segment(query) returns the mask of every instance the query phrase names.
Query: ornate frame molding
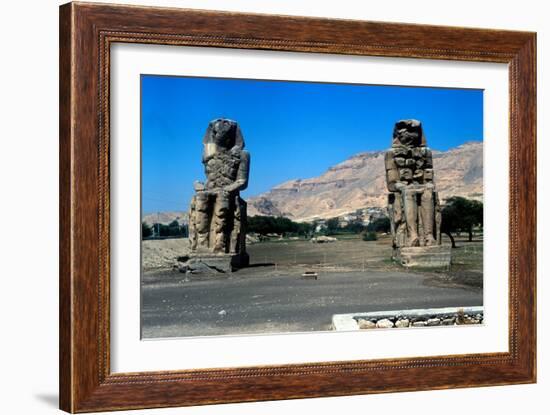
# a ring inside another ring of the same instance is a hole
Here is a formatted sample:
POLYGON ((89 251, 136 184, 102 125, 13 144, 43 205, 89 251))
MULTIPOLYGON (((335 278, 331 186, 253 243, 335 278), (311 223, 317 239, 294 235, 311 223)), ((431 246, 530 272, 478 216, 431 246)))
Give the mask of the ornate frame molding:
POLYGON ((178 9, 71 3, 60 7, 60 391, 60 407, 68 412, 80 412, 325 396, 534 382, 536 333, 535 308, 536 232, 536 97, 536 37, 534 33, 383 23, 214 12, 178 9), (510 76, 510 293, 509 352, 415 358, 315 363, 273 366, 135 373, 110 373, 109 303, 110 299, 109 194, 109 87, 110 45, 115 42, 273 50, 508 63, 510 76))

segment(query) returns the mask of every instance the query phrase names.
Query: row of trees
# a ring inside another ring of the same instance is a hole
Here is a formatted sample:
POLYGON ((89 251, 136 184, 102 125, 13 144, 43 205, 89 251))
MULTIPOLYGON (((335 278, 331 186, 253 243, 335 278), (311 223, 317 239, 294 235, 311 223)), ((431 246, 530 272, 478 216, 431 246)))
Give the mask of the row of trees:
MULTIPOLYGON (((473 233, 476 228, 483 229, 483 203, 479 201, 457 196, 446 199, 442 212, 442 221, 441 232, 449 237, 453 248, 456 248, 455 235, 462 232, 467 232, 470 243, 473 239, 473 233)), ((391 229, 390 219, 387 217, 381 217, 369 223, 366 227, 361 222, 352 222, 343 227, 339 227, 339 222, 338 218, 332 218, 326 221, 326 235, 332 235, 338 233, 347 232, 359 234, 363 234, 363 240, 376 240, 376 233, 389 233, 391 229)))
POLYGON ((258 216, 247 217, 248 232, 256 233, 261 235, 274 234, 309 236, 313 233, 315 226, 309 223, 298 223, 284 217, 258 216))
MULTIPOLYGON (((483 203, 457 196, 447 199, 442 210, 442 223, 441 232, 449 237, 453 247, 456 247, 454 234, 461 232, 468 233, 469 241, 472 241, 474 228, 483 228, 483 203)), ((299 236, 310 237, 315 233, 315 224, 295 222, 285 217, 259 216, 248 217, 248 231, 262 235, 275 234, 290 236, 299 236)), ((347 233, 362 234, 364 240, 376 240, 376 233, 389 233, 391 224, 389 217, 380 217, 371 222, 366 226, 359 221, 351 222, 340 228, 339 218, 332 218, 325 221, 325 228, 320 232, 329 235, 334 235, 340 233, 347 233)), ((153 236, 168 237, 188 237, 188 229, 186 225, 181 225, 175 220, 167 225, 157 223, 151 226, 144 222, 142 224, 142 238, 148 238, 153 236)))
POLYGON ((151 226, 144 222, 142 222, 142 239, 149 238, 154 236, 159 237, 188 237, 188 229, 186 225, 181 225, 175 220, 168 224, 168 225, 156 223, 151 226))
MULTIPOLYGON (((315 232, 316 225, 312 223, 305 223, 295 222, 285 217, 257 216, 248 217, 248 232, 256 233, 261 235, 276 234, 290 236, 301 236, 308 237, 312 236, 315 232)), ((325 221, 325 226, 319 233, 329 236, 343 233, 364 234, 368 232, 373 233, 379 232, 386 233, 390 232, 390 222, 388 217, 380 217, 366 226, 359 221, 351 222, 345 226, 339 226, 339 218, 332 218, 325 221)))
POLYGON ((379 217, 365 226, 361 221, 354 221, 350 222, 344 226, 339 226, 339 218, 334 218, 328 219, 325 223, 326 228, 325 233, 328 235, 333 235, 341 233, 350 233, 359 234, 367 232, 371 232, 386 233, 390 232, 390 221, 388 217, 379 217))

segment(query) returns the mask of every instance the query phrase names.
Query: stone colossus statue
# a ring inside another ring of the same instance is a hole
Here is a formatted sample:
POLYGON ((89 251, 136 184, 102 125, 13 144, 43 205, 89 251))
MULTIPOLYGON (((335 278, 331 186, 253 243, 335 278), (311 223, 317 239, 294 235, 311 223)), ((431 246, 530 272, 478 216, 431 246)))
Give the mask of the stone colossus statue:
POLYGON ((441 216, 437 193, 435 189, 432 156, 432 152, 427 146, 421 123, 416 120, 401 120, 396 123, 393 132, 392 148, 385 153, 385 165, 387 184, 389 192, 389 212, 393 241, 394 255, 397 248, 408 247, 431 246, 441 244, 440 233, 441 216))
POLYGON ((203 149, 202 162, 205 168, 206 182, 194 182, 194 188, 196 193, 190 203, 190 235, 191 251, 216 254, 234 254, 242 256, 240 265, 248 265, 241 263, 248 258, 245 247, 246 229, 246 202, 240 198, 239 192, 247 188, 249 175, 250 156, 248 152, 244 150, 244 140, 238 124, 234 121, 226 119, 215 119, 210 122, 203 140, 203 149))

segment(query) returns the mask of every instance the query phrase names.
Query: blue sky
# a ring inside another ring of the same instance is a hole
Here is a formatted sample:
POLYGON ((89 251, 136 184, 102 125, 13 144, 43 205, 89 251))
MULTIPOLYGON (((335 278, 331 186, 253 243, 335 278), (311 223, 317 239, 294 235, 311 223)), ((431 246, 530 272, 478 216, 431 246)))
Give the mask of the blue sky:
POLYGON ((201 162, 202 138, 210 119, 222 117, 236 120, 241 126, 247 149, 251 155, 251 172, 249 188, 242 194, 246 197, 259 194, 282 182, 292 179, 318 176, 328 168, 359 152, 381 150, 389 148, 394 124, 398 119, 413 118, 422 121, 429 147, 439 150, 446 150, 468 141, 481 141, 483 137, 483 90, 292 82, 141 75, 142 137, 142 209, 144 213, 173 210, 186 210, 193 193, 192 181, 205 179, 201 162))

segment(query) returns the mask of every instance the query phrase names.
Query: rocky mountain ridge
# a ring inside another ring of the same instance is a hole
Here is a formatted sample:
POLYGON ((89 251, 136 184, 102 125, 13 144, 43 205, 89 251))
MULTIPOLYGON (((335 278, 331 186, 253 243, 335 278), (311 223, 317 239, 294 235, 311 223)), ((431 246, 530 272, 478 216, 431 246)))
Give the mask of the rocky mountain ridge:
MULTIPOLYGON (((367 207, 385 207, 387 202, 387 194, 384 164, 384 150, 357 154, 330 168, 320 176, 312 178, 291 180, 276 186, 267 192, 248 199, 248 215, 286 216, 296 221, 307 221, 319 218, 328 218, 342 215, 367 207)), ((452 196, 461 196, 478 200, 483 199, 483 142, 472 141, 446 151, 432 150, 435 176, 435 181, 441 201, 452 196)))
POLYGON ((151 226, 152 225, 158 223, 165 225, 167 225, 176 220, 180 225, 188 222, 188 212, 180 211, 163 211, 156 213, 147 213, 142 216, 142 222, 144 222, 151 226))

